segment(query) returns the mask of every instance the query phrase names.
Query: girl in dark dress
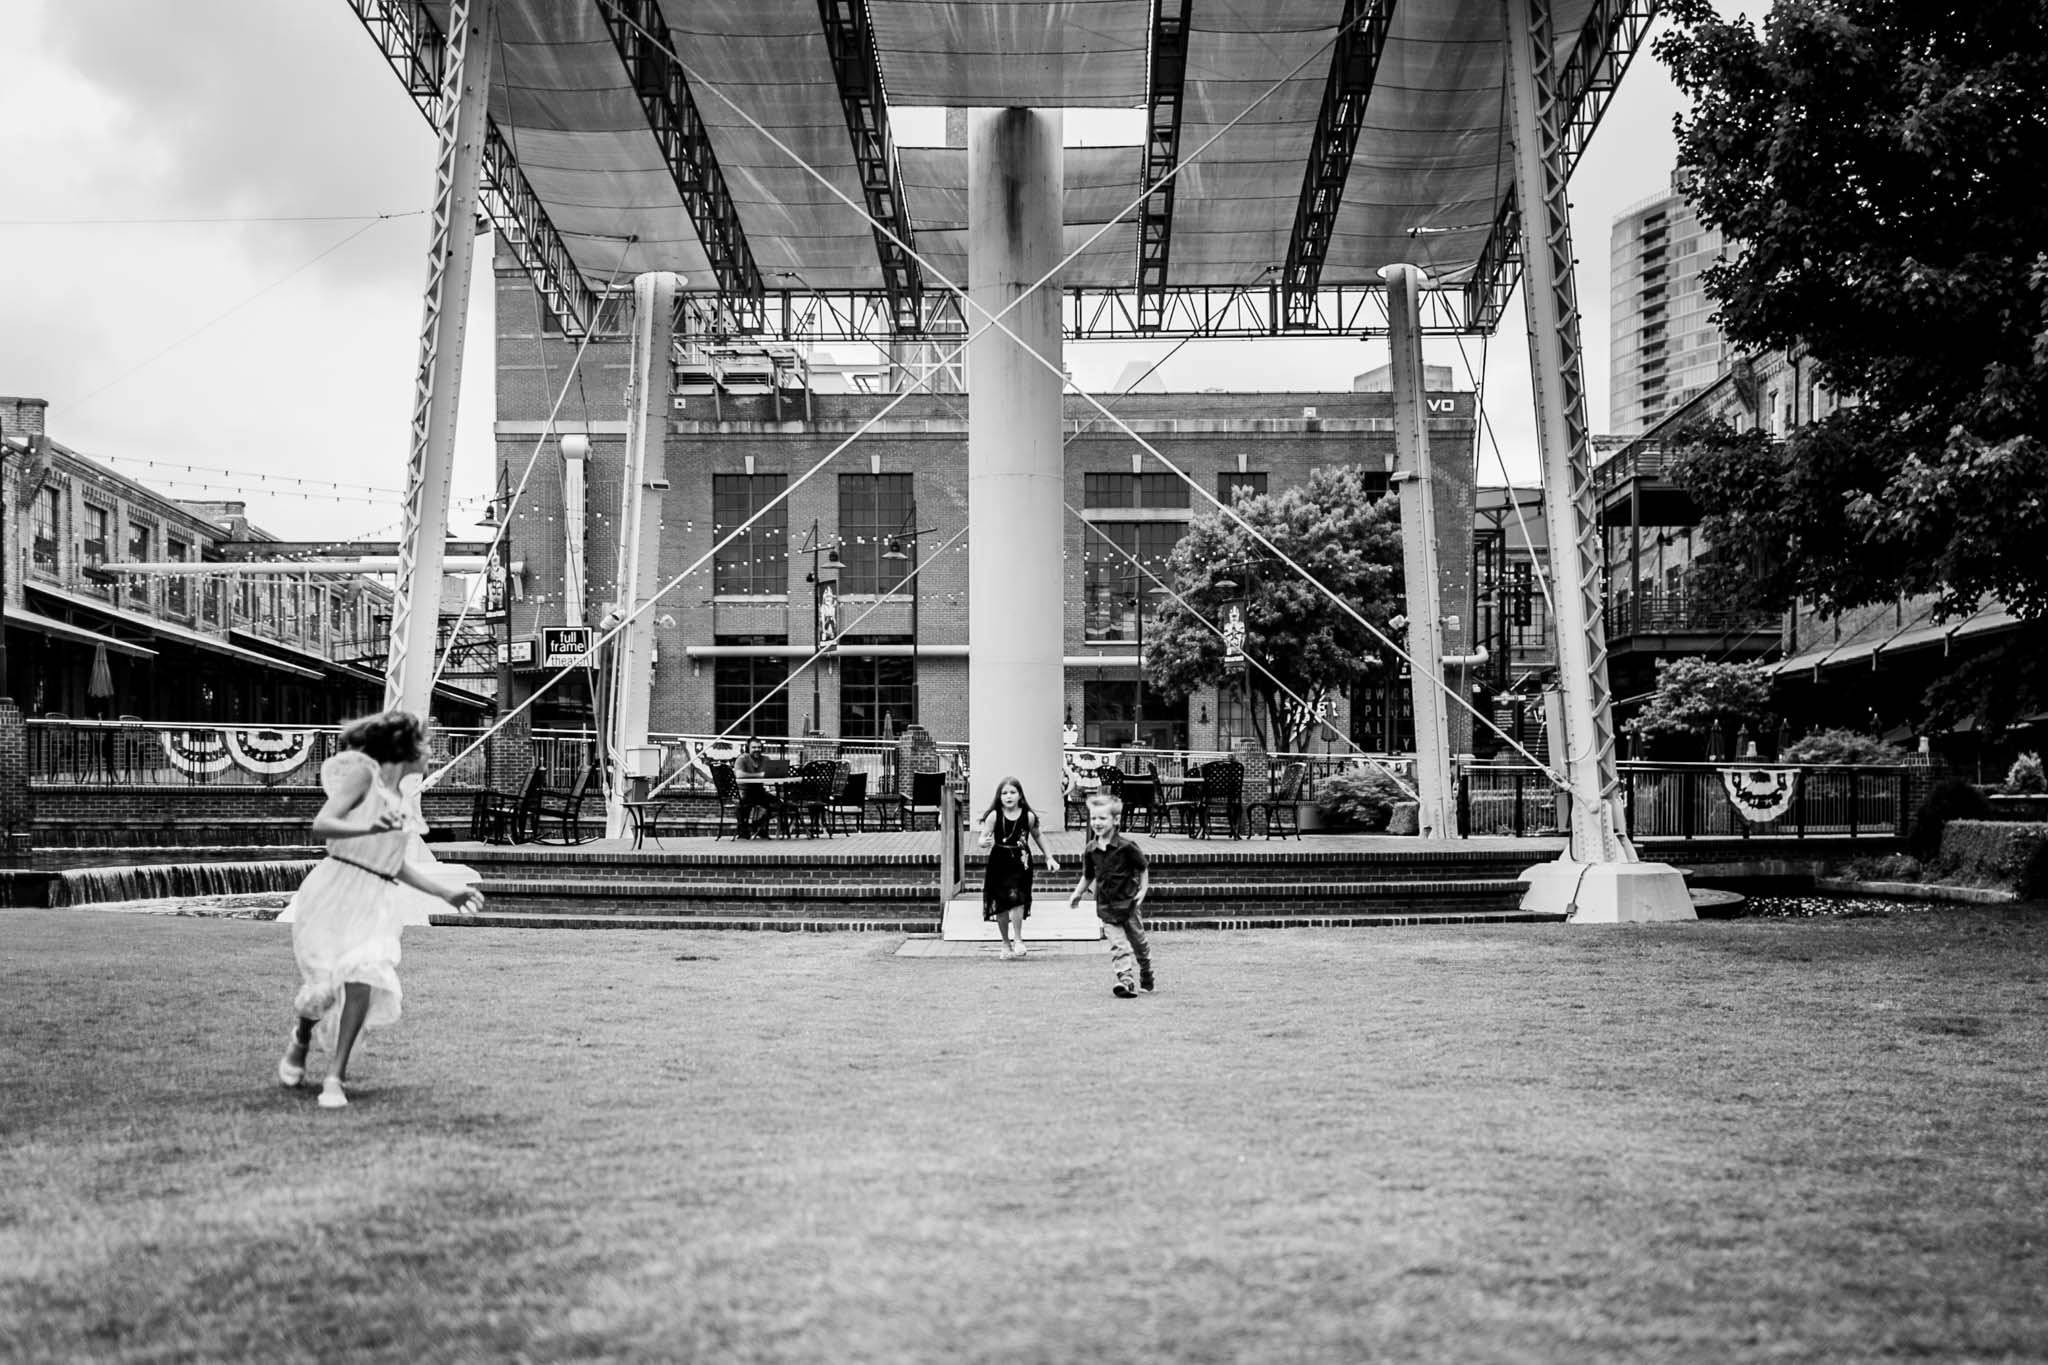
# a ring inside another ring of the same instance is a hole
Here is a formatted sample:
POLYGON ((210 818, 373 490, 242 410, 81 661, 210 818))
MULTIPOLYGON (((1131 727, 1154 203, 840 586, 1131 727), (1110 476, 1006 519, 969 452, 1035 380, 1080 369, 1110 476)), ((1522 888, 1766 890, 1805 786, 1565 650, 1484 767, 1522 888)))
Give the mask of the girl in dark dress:
POLYGON ((1049 873, 1057 873, 1058 865, 1043 844, 1037 819, 1015 777, 1005 777, 998 785, 996 795, 981 821, 979 844, 988 854, 984 880, 984 920, 995 920, 1003 941, 1002 955, 1006 958, 1026 956, 1022 925, 1032 902, 1032 874, 1029 845, 1036 845, 1049 873))

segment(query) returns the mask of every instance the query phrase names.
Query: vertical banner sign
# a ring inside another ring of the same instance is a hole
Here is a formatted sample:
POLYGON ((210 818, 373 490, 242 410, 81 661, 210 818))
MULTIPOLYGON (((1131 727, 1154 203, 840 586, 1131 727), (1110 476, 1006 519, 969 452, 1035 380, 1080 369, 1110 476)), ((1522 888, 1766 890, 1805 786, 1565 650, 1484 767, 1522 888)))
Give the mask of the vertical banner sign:
POLYGON ((821 582, 816 585, 815 597, 816 607, 816 648, 821 654, 830 655, 836 654, 839 631, 839 603, 835 585, 821 582))
POLYGON ((1245 647, 1247 632, 1239 607, 1233 604, 1228 610, 1222 628, 1225 673, 1229 676, 1241 676, 1245 668, 1245 647))

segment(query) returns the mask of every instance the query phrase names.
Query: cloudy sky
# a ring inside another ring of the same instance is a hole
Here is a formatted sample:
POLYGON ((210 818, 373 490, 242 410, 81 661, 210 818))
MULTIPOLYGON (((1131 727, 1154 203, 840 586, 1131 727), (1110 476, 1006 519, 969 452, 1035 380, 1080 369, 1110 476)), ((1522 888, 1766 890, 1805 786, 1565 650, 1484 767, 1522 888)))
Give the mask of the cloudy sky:
MULTIPOLYGON (((0 160, 10 192, 0 204, 0 394, 46 397, 54 437, 177 496, 246 498, 257 523, 286 538, 394 535, 399 520, 424 274, 434 147, 431 133, 344 0, 9 0, 0 6, 0 160)), ((1608 236, 1615 213, 1666 188, 1677 96, 1648 52, 1638 58, 1572 182, 1593 429, 1606 427, 1608 236)), ((1158 372, 1170 388, 1348 389, 1352 375, 1386 362, 1383 342, 1190 343, 1158 372)), ((491 482, 489 290, 475 290, 458 441, 455 530, 468 534, 491 482)), ((1487 409, 1518 482, 1534 478, 1526 348, 1519 297, 1487 352, 1487 409)), ((1076 383, 1107 393, 1133 362, 1158 359, 1166 344, 1069 346, 1076 383)), ((1428 360, 1464 370, 1481 365, 1482 344, 1433 343, 1428 360)))

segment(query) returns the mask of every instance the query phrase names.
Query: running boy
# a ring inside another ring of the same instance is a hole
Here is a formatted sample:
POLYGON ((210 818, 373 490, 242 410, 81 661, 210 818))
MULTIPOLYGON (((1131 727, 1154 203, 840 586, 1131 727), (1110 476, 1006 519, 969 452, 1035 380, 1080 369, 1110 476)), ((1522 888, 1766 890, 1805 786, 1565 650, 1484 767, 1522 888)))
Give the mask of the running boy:
POLYGON ((1133 998, 1139 990, 1154 991, 1154 976, 1141 911, 1150 884, 1147 855, 1119 831, 1123 803, 1117 796, 1098 792, 1088 798, 1090 836, 1083 855, 1081 877, 1068 902, 1073 907, 1093 888, 1098 918, 1104 923, 1116 979, 1111 992, 1119 998, 1133 998), (1132 969, 1134 960, 1137 969, 1134 981, 1132 969))

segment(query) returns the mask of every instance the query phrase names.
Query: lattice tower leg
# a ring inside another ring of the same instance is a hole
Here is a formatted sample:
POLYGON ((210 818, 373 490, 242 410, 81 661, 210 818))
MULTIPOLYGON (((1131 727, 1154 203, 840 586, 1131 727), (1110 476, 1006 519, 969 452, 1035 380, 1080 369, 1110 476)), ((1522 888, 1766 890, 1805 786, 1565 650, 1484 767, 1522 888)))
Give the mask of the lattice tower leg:
POLYGON ((436 126, 438 145, 435 194, 398 570, 387 671, 386 705, 428 715, 435 670, 440 598, 464 341, 480 199, 479 180, 486 141, 494 0, 450 0, 448 44, 436 126))
POLYGON ((1387 281, 1392 386, 1395 400, 1395 483, 1400 507, 1415 736, 1419 834, 1433 838, 1457 838, 1446 694, 1441 688, 1443 631, 1435 501, 1425 417, 1424 373, 1419 318, 1420 271, 1411 265, 1392 265, 1380 272, 1387 281))
POLYGON ((1621 831, 1614 804, 1619 792, 1591 497, 1590 450, 1566 188, 1563 137, 1550 0, 1505 0, 1516 187, 1521 219, 1524 293, 1554 586, 1559 671, 1565 705, 1564 753, 1551 761, 1563 760, 1572 787, 1571 856, 1582 861, 1634 861, 1636 854, 1621 831))

